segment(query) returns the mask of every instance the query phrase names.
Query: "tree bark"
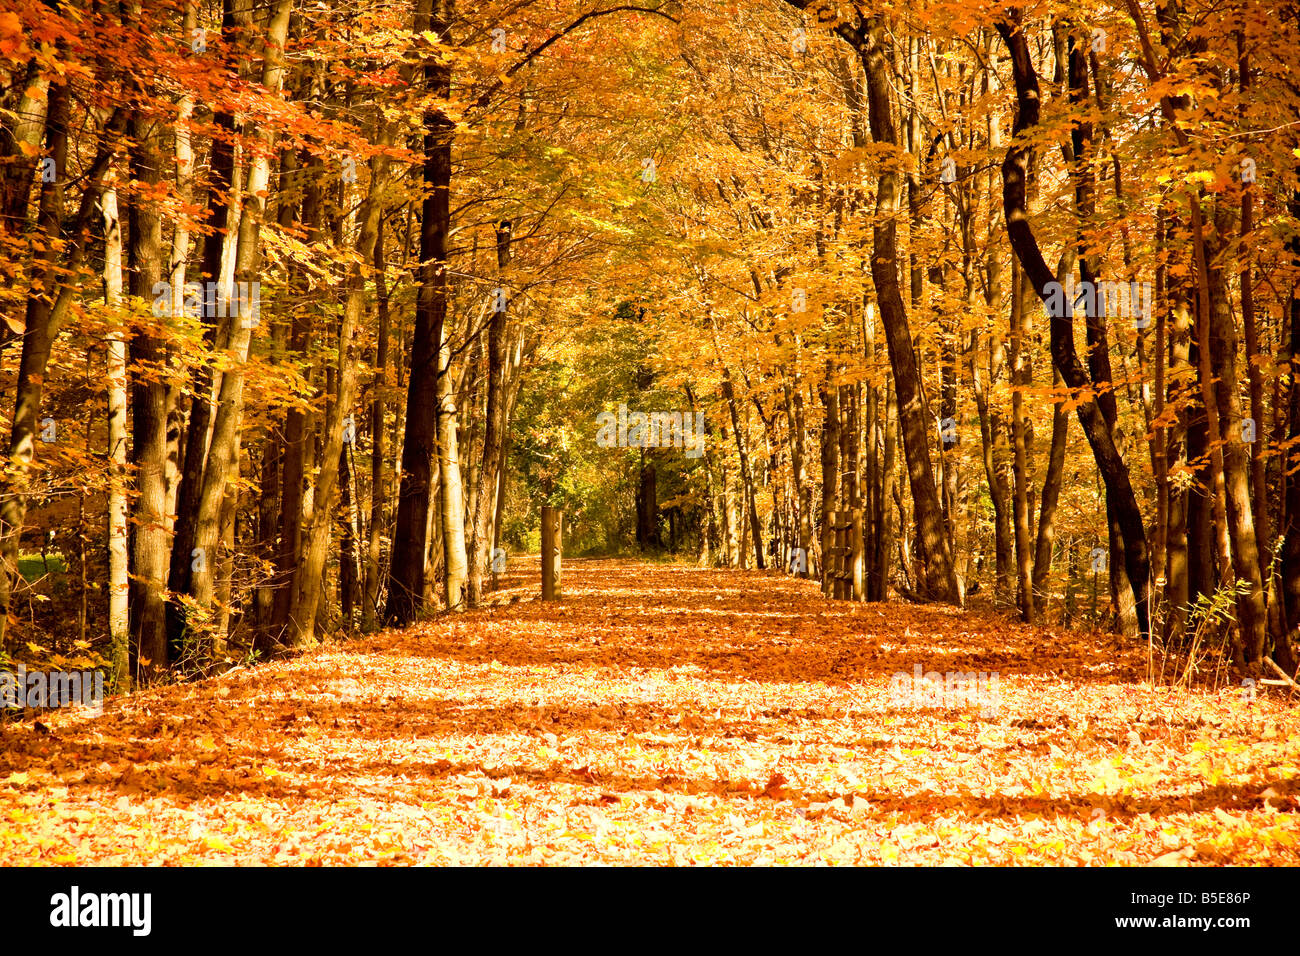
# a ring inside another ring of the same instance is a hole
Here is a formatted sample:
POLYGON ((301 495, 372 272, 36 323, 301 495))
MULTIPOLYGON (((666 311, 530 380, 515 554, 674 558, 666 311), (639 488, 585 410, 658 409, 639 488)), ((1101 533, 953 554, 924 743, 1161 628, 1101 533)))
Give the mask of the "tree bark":
POLYGON ((839 437, 838 391, 831 383, 832 367, 828 361, 825 372, 825 379, 819 383, 818 389, 823 411, 823 423, 821 436, 821 510, 820 515, 822 566, 822 588, 825 595, 830 596, 834 582, 827 576, 827 557, 834 544, 831 523, 831 513, 836 510, 840 474, 839 455, 840 444, 839 437))
POLYGON ((723 368, 722 391, 728 406, 738 453, 743 500, 742 505, 748 512, 749 526, 756 566, 760 570, 765 568, 763 552, 761 523, 758 516, 755 490, 748 452, 732 382, 728 370, 723 368))
MULTIPOLYGON (((205 360, 195 372, 185 440, 184 456, 176 492, 176 509, 167 588, 176 595, 190 594, 190 577, 195 562, 200 560, 196 538, 213 415, 214 364, 205 360)), ((206 349, 215 350, 220 334, 214 303, 221 296, 209 294, 209 283, 217 283, 222 289, 228 239, 232 239, 238 224, 235 184, 234 117, 229 110, 217 110, 212 121, 218 132, 212 139, 208 179, 209 231, 203 240, 199 280, 204 288, 201 315, 206 349)), ((222 0, 222 40, 236 49, 242 32, 251 30, 250 0, 222 0)), ((182 655, 187 614, 184 607, 174 599, 166 605, 167 659, 175 660, 182 655)), ((238 64, 228 63, 233 71, 238 64)))
POLYGON ((108 627, 113 681, 120 690, 130 687, 129 653, 130 639, 129 614, 129 571, 127 473, 128 430, 127 425, 127 349, 120 312, 123 298, 122 265, 122 234, 115 186, 105 189, 101 202, 105 241, 104 286, 109 325, 115 330, 108 335, 106 354, 106 376, 108 383, 108 446, 109 484, 107 518, 108 561, 108 627))
MULTIPOLYGON (((1109 495, 1116 505, 1116 516, 1125 546, 1124 558, 1128 577, 1136 591, 1136 612, 1141 634, 1149 633, 1149 563, 1144 523, 1130 480, 1127 467, 1114 444, 1113 435, 1095 398, 1089 397, 1092 381, 1078 358, 1074 345, 1072 308, 1062 308, 1050 318, 1050 340, 1053 359, 1066 385, 1078 399, 1077 413, 1109 495)), ((1044 303, 1049 304, 1049 287, 1056 279, 1044 260, 1031 226, 1025 202, 1026 132, 1038 125, 1040 97, 1038 80, 1021 25, 1021 11, 1014 7, 996 26, 1010 52, 1017 96, 1017 108, 1013 139, 1002 166, 1004 215, 1012 245, 1025 275, 1044 303)))
MULTIPOLYGON (((1293 288, 1287 298, 1288 365, 1291 371, 1291 383, 1287 415, 1287 471, 1291 474, 1286 486, 1281 567, 1283 609, 1286 632, 1279 641, 1275 652, 1277 663, 1294 676, 1296 672, 1296 647, 1300 645, 1300 475, 1296 475, 1300 467, 1300 386, 1295 377, 1300 368, 1300 294, 1293 288)), ((1286 244, 1293 268, 1300 269, 1300 237, 1293 233, 1286 244)), ((1296 189, 1289 198, 1288 211, 1293 218, 1300 219, 1300 189, 1296 189)))
MULTIPOLYGON (((202 475, 192 520, 193 546, 184 588, 172 588, 192 598, 191 611, 177 616, 173 641, 184 641, 187 636, 198 641, 199 664, 221 661, 225 655, 225 636, 219 627, 212 629, 210 611, 214 594, 217 546, 220 533, 220 513, 234 465, 244 406, 243 394, 253 331, 259 320, 241 308, 225 319, 230 333, 226 350, 234 360, 221 376, 211 438, 201 470, 202 475)), ((246 288, 257 283, 260 272, 260 235, 270 183, 270 160, 274 152, 274 130, 259 129, 260 147, 254 152, 242 200, 235 265, 235 280, 246 288)), ((292 6, 291 0, 277 0, 266 26, 261 75, 262 84, 275 95, 282 89, 285 69, 284 51, 292 6)))
POLYGON ((373 258, 377 311, 377 336, 371 417, 371 504, 366 555, 364 593, 362 604, 362 627, 366 632, 376 629, 381 579, 382 539, 387 526, 386 515, 388 484, 386 468, 387 448, 385 421, 388 378, 390 323, 389 297, 385 276, 383 216, 377 223, 373 258))
MULTIPOLYGON (((304 538, 304 515, 311 423, 314 413, 296 404, 286 413, 281 460, 281 520, 280 537, 275 564, 275 594, 271 632, 265 637, 267 651, 289 644, 299 616, 301 558, 304 538)), ((306 359, 314 342, 314 315, 312 307, 306 300, 295 304, 290 315, 289 352, 301 360, 306 359)), ((318 181, 310 176, 303 191, 301 218, 309 243, 319 241, 323 235, 321 224, 322 193, 318 181)), ((304 276, 296 286, 291 278, 291 287, 300 291, 304 300, 309 299, 307 281, 304 276)))
POLYGON ((65 222, 65 187, 68 180, 68 129, 71 93, 66 82, 51 82, 46 133, 47 155, 55 161, 54 181, 42 183, 37 225, 45 239, 33 262, 33 271, 40 276, 40 292, 29 295, 9 442, 9 464, 0 480, 0 653, 9 650, 8 618, 10 613, 13 584, 17 576, 19 545, 25 514, 45 377, 53 343, 71 308, 94 217, 105 183, 105 178, 127 124, 128 111, 116 107, 103 127, 96 155, 82 177, 86 185, 75 217, 65 222), (55 245, 60 235, 66 237, 56 262, 55 245))
MULTIPOLYGON (((1231 540, 1231 552, 1235 578, 1247 588, 1237 596, 1237 617, 1245 663, 1257 662, 1264 654, 1268 629, 1261 558, 1251 505, 1250 454, 1242 438, 1242 419, 1237 358, 1239 342, 1228 299, 1227 278, 1220 263, 1219 242, 1210 247, 1208 276, 1210 297, 1209 346, 1212 370, 1219 383, 1216 393, 1218 415, 1226 441, 1223 446, 1225 502, 1231 540)), ((1228 236, 1232 217, 1225 203, 1219 202, 1215 233, 1219 236, 1228 236)))
MULTIPOLYGON (((345 430, 355 402, 356 376, 353 354, 356 331, 365 307, 365 276, 373 257, 382 214, 382 197, 389 166, 389 157, 384 151, 393 141, 392 127, 380 118, 380 132, 377 138, 381 150, 371 158, 369 184, 358 214, 359 225, 355 249, 356 255, 351 259, 344 285, 346 297, 336 339, 337 373, 337 393, 327 409, 322 428, 323 446, 315 484, 311 524, 303 557, 298 613, 292 639, 296 646, 314 641, 318 605, 321 600, 333 517, 332 501, 345 451, 345 430)), ((355 538, 353 534, 352 553, 342 557, 353 562, 352 583, 355 587, 355 538)))
POLYGON ((1017 599, 1021 620, 1031 623, 1034 619, 1033 578, 1030 522, 1028 457, 1024 408, 1024 391, 1030 384, 1026 337, 1030 326, 1022 290, 1024 279, 1023 271, 1013 262, 1010 343, 1012 375, 1013 505, 1017 599))
MULTIPOLYGON (((950 603, 959 602, 958 587, 929 451, 931 429, 927 427, 919 364, 899 286, 896 221, 899 210, 897 168, 887 161, 880 172, 877 184, 871 272, 894 375, 900 427, 911 488, 917 534, 916 556, 924 570, 924 583, 917 582, 925 596, 950 603)), ((883 17, 861 18, 852 34, 867 76, 870 132, 876 143, 898 148, 890 101, 883 17)))
MULTIPOLYGON (((425 155, 423 178, 426 191, 422 206, 415 329, 412 340, 398 504, 385 617, 389 624, 403 626, 413 622, 424 604, 428 526, 433 504, 432 465, 435 454, 441 454, 438 444, 438 419, 441 406, 440 363, 447 309, 447 236, 450 226, 449 194, 451 175, 451 149, 455 126, 445 112, 451 84, 451 61, 429 54, 423 69, 425 90, 434 96, 434 104, 424 114, 423 150, 425 155)), ((449 0, 418 0, 414 32, 432 31, 445 38, 449 24, 449 0)))
MULTIPOLYGON (((498 473, 502 466, 503 439, 506 422, 504 416, 505 331, 508 314, 507 308, 496 309, 494 301, 488 327, 486 390, 486 406, 481 460, 470 528, 468 597, 471 607, 481 602, 484 575, 488 573, 492 557, 493 529, 495 522, 495 499, 499 484, 498 473)), ((496 244, 498 281, 505 297, 505 274, 511 258, 511 234, 514 224, 504 220, 496 228, 496 244)), ((508 307, 508 296, 503 304, 508 307)))

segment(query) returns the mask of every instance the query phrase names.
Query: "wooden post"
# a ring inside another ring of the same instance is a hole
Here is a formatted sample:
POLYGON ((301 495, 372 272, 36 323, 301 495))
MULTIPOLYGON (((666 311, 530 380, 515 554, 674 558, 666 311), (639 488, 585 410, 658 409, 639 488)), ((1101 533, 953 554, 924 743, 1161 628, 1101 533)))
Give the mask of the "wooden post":
POLYGON ((541 548, 542 600, 559 600, 561 593, 562 523, 562 510, 546 506, 542 506, 541 548))

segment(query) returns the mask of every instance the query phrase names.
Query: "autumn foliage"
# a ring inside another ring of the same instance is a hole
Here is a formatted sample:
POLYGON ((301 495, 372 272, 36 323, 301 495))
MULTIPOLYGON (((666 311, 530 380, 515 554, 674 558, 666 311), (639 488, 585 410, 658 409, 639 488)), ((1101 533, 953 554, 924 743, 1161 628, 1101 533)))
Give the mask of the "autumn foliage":
POLYGON ((354 4, 237 0, 9 0, 0 24, 0 673, 97 670, 116 696, 102 719, 47 714, 27 699, 6 709, 0 782, 12 807, 3 854, 25 862, 453 860, 1295 862, 1294 701, 1300 669, 1300 207, 1300 9, 1288 0, 798 2, 702 0, 364 0, 354 4), (539 549, 558 522, 572 571, 558 603, 533 601, 539 549))
POLYGON ((953 609, 856 605, 831 613, 813 584, 775 576, 607 561, 570 561, 565 602, 536 602, 537 573, 508 573, 498 606, 188 685, 159 689, 114 702, 100 719, 57 718, 47 725, 6 728, 0 768, 0 861, 11 863, 650 863, 1291 864, 1300 863, 1300 731, 1294 709, 1279 701, 1144 687, 1142 654, 1116 651, 1105 635, 1055 633, 953 609), (977 703, 939 706, 890 696, 891 679, 919 664, 929 669, 997 671, 999 705, 985 717, 977 703))

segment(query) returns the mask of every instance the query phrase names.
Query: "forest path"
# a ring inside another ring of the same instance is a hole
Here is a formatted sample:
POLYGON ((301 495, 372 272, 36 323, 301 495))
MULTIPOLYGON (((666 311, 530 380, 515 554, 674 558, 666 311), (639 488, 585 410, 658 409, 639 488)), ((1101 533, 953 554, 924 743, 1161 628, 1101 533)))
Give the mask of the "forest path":
POLYGON ((0 729, 0 864, 545 862, 1204 863, 1300 862, 1300 716, 1277 700, 1246 701, 1238 691, 1185 694, 1142 687, 1144 649, 1117 652, 1109 638, 1020 626, 998 616, 945 608, 826 602, 814 583, 775 574, 603 560, 565 560, 562 603, 539 602, 535 556, 529 574, 512 569, 494 607, 306 652, 300 656, 110 702, 102 717, 53 714, 44 733, 29 723, 0 729), (997 671, 997 686, 981 685, 979 699, 902 697, 891 676, 922 671, 997 671))

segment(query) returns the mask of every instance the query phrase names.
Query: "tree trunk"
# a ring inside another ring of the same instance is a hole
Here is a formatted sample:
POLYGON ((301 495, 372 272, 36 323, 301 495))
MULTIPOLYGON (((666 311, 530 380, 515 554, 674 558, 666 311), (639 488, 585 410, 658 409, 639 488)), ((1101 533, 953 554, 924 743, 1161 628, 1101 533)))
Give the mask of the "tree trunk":
POLYGON ((788 383, 784 385, 785 404, 791 440, 791 467, 795 490, 795 502, 797 511, 796 532, 796 546, 803 551, 803 564, 798 576, 809 577, 811 566, 810 557, 812 545, 811 502, 812 491, 806 468, 803 399, 800 382, 796 376, 794 389, 788 383))
MULTIPOLYGON (((925 581, 917 583, 926 597, 955 604, 960 597, 931 462, 929 446, 931 430, 927 425, 919 364, 898 282, 896 223, 898 212, 898 173, 890 164, 884 164, 878 177, 871 271, 895 380, 900 427, 911 488, 917 533, 916 556, 924 570, 925 581)), ((862 18, 854 35, 867 78, 870 131, 875 143, 897 148, 898 140, 893 121, 886 55, 883 17, 862 18)))
MULTIPOLYGON (((283 435, 280 541, 275 564, 276 587, 271 631, 266 637, 266 650, 288 645, 299 615, 301 557, 303 550, 304 522, 312 412, 296 404, 287 412, 283 435)), ((296 304, 291 313, 289 340, 289 353, 305 360, 314 345, 314 310, 306 300, 296 304)), ((309 242, 320 241, 323 236, 321 225, 322 194, 318 181, 312 178, 307 180, 303 193, 302 222, 309 242)), ((305 277, 296 289, 304 300, 310 299, 307 281, 305 277)))
MULTIPOLYGON (((171 548, 168 587, 173 594, 189 595, 192 569, 196 563, 207 563, 197 549, 197 527, 214 410, 212 401, 216 370, 212 361, 204 361, 195 372, 185 442, 184 458, 176 492, 174 534, 171 548)), ((227 251, 227 240, 233 238, 238 227, 237 202, 235 191, 234 115, 227 109, 217 110, 212 121, 219 133, 213 137, 209 163, 208 183, 209 231, 203 240, 199 281, 203 284, 201 319, 204 328, 204 347, 214 351, 221 335, 214 306, 222 295, 209 292, 214 282, 224 290, 224 263, 232 258, 227 251)), ((222 0, 222 40, 233 49, 238 48, 241 33, 252 31, 249 0, 222 0)), ((167 657, 178 659, 182 653, 187 614, 184 605, 174 600, 166 606, 167 657)), ((237 70, 237 63, 227 63, 228 69, 237 70)))
POLYGON ((637 542, 642 550, 657 550, 663 545, 660 539, 658 522, 657 473, 653 460, 647 460, 644 447, 640 451, 637 499, 637 542))
POLYGON ((122 234, 115 186, 105 189, 101 203, 105 242, 104 286, 109 325, 115 330, 108 335, 106 356, 108 391, 108 446, 109 480, 107 527, 109 571, 108 580, 108 631, 113 682, 124 691, 130 687, 129 653, 130 639, 129 614, 129 570, 127 476, 127 346, 122 331, 122 234))
MULTIPOLYGON (((208 452, 201 466, 201 480, 192 521, 192 557, 183 587, 172 589, 193 598, 190 612, 176 616, 177 633, 172 633, 172 640, 183 640, 186 634, 199 640, 200 656, 216 661, 223 657, 225 636, 220 629, 210 630, 210 611, 214 594, 217 545, 220 532, 220 512, 234 464, 244 405, 243 393, 253 331, 260 319, 246 313, 246 305, 225 319, 230 333, 225 351, 234 360, 221 377, 208 452)), ((256 287, 260 273, 260 234, 270 183, 270 165, 275 135, 272 129, 260 129, 261 148, 254 152, 244 191, 235 258, 235 278, 242 288, 256 287)), ((261 76, 263 85, 275 95, 283 86, 286 44, 292 0, 277 0, 267 25, 261 76)))
POLYGON ((504 275, 510 261, 511 222, 503 221, 496 227, 496 241, 498 280, 502 291, 500 300, 494 301, 488 327, 486 390, 486 405, 481 460, 470 529, 468 595, 471 607, 481 602, 484 575, 488 573, 492 555, 493 530, 495 515, 494 503, 498 487, 498 473, 502 465, 502 451, 505 426, 504 411, 505 332, 508 315, 504 275))
MULTIPOLYGON (((1253 278, 1247 245, 1253 238, 1253 184, 1243 184, 1240 233, 1242 262, 1239 276, 1242 314, 1245 338, 1247 376, 1249 383, 1250 417, 1255 438, 1249 447, 1251 504, 1256 542, 1257 564, 1263 576, 1269 577, 1272 564, 1272 543, 1270 539, 1270 502, 1267 483, 1265 454, 1267 450, 1262 374, 1257 360, 1260 354, 1253 295, 1253 278)), ((1264 581, 1264 593, 1269 596, 1267 635, 1280 645, 1285 645, 1285 637, 1272 588, 1275 578, 1264 581)), ((1243 100, 1248 99, 1251 71, 1243 34, 1239 29, 1237 36, 1239 59, 1238 75, 1243 100)))
POLYGON ((891 505, 896 489, 894 466, 897 442, 897 413, 893 396, 892 385, 887 385, 883 407, 884 427, 883 431, 880 500, 877 518, 878 533, 875 543, 876 553, 874 564, 876 571, 874 593, 868 593, 868 600, 887 601, 890 581, 890 567, 894 538, 893 513, 891 505))
MULTIPOLYGON (((451 61, 431 55, 423 66, 425 90, 434 97, 434 105, 424 112, 423 176, 426 193, 422 204, 416 318, 412 342, 397 514, 392 552, 385 620, 400 627, 412 622, 423 605, 425 590, 425 559, 430 513, 433 509, 432 466, 434 456, 446 454, 438 445, 439 412, 441 408, 440 363, 447 309, 447 236, 450 225, 451 146, 456 126, 445 113, 451 85, 451 61)), ((446 42, 450 16, 450 0, 418 0, 414 32, 433 31, 446 42)))
POLYGON ((358 507, 355 494, 356 478, 351 455, 351 444, 345 442, 340 451, 338 467, 339 505, 337 518, 339 527, 339 578, 341 621, 342 633, 351 633, 355 625, 355 618, 360 595, 358 507))
MULTIPOLYGON (((1168 431, 1164 455, 1166 475, 1172 462, 1185 469, 1191 456, 1189 426, 1191 397, 1186 394, 1193 384, 1190 354, 1190 331, 1193 324, 1186 280, 1182 272, 1172 268, 1166 271, 1166 306, 1161 313, 1169 329, 1169 370, 1166 398, 1180 409, 1174 427, 1168 431)), ((1191 579, 1204 580, 1201 574, 1193 575, 1193 567, 1205 566, 1206 553, 1190 550, 1188 530, 1196 525, 1192 513, 1193 499, 1201 500, 1202 496, 1194 486, 1170 488, 1165 536, 1166 566, 1165 602, 1168 609, 1168 619, 1164 632, 1168 639, 1184 633, 1187 621, 1187 607, 1192 598, 1191 579)), ((1169 246, 1174 249, 1176 219, 1170 217, 1165 233, 1169 246)))
POLYGON ((1030 522, 1028 457, 1024 408, 1024 391, 1030 384, 1030 369, 1026 354, 1027 348, 1026 338, 1030 327, 1023 292, 1024 275, 1017 263, 1013 263, 1012 282, 1010 343, 1012 374, 1012 433, 1014 462, 1013 469, 1013 518, 1015 545, 1016 591, 1021 620, 1032 623, 1034 616, 1033 583, 1030 522))
MULTIPOLYGON (((1237 618, 1245 661, 1256 662, 1264 655, 1268 630, 1261 559, 1251 506, 1250 457, 1247 445, 1243 442, 1241 404, 1238 385, 1242 378, 1238 371, 1237 356, 1239 342, 1228 299, 1227 278, 1220 263, 1220 243, 1216 242, 1210 250, 1208 275, 1210 298, 1209 346, 1213 372, 1219 383, 1216 393, 1218 415, 1225 440, 1223 448, 1225 497, 1235 578, 1248 589, 1237 597, 1237 618)), ((1225 203, 1219 202, 1215 233, 1219 236, 1228 236, 1232 217, 1225 203)))
POLYGON ((763 552, 761 523, 758 516, 755 490, 746 443, 732 383, 728 371, 723 369, 722 390, 728 405, 739 459, 741 486, 743 497, 742 507, 748 510, 749 523, 748 530, 752 538, 756 567, 761 570, 765 568, 763 552))
MULTIPOLYGON (((359 224, 354 257, 350 263, 344 285, 346 296, 336 339, 337 391, 334 401, 328 405, 323 425, 323 445, 314 492, 312 519, 302 563, 297 629, 292 632, 295 646, 313 641, 318 604, 321 599, 333 517, 332 501, 345 448, 345 428, 355 439, 355 426, 347 429, 347 420, 352 416, 356 389, 356 366, 353 356, 354 339, 365 305, 365 265, 372 262, 382 212, 381 197, 387 178, 389 159, 385 152, 377 152, 370 161, 370 181, 358 214, 359 224)), ((377 139, 380 146, 386 148, 394 140, 390 126, 381 120, 381 131, 377 139)), ((353 539, 352 553, 344 557, 353 561, 352 576, 355 587, 355 543, 353 539)))
POLYGON ((371 414, 371 505, 366 556, 364 594, 362 605, 362 626, 364 631, 373 631, 377 625, 383 535, 386 528, 386 511, 388 488, 386 469, 387 447, 385 426, 386 394, 389 386, 388 377, 390 322, 389 299, 384 269, 383 220, 382 215, 377 225, 373 258, 377 306, 377 334, 371 414))
MULTIPOLYGON (((1286 631, 1275 652, 1277 663, 1290 674, 1295 675, 1297 666, 1295 648, 1300 645, 1300 477, 1295 473, 1300 467, 1300 387, 1293 370, 1287 413, 1287 472, 1292 472, 1286 485, 1281 570, 1283 608, 1286 631)), ((1288 295, 1287 312, 1289 340, 1287 356, 1291 370, 1300 369, 1300 294, 1293 288, 1288 295)), ((1300 236, 1293 234, 1286 243, 1293 268, 1300 268, 1300 236)), ((1288 212, 1294 218, 1300 219, 1300 188, 1292 192, 1288 202, 1288 212)))
POLYGON ((237 434, 230 467, 230 484, 221 505, 219 517, 217 552, 214 559, 216 566, 214 593, 214 603, 217 615, 216 634, 228 635, 231 617, 231 602, 234 574, 236 530, 240 493, 238 489, 241 444, 237 434))
POLYGON ((819 384, 819 395, 823 409, 823 420, 821 444, 821 468, 822 472, 820 525, 821 529, 822 579, 822 590, 827 597, 831 596, 834 582, 828 575, 827 557, 834 546, 831 513, 836 510, 840 471, 839 460, 839 427, 838 392, 831 382, 832 367, 828 361, 824 381, 819 384))
POLYGON ((438 439, 440 506, 444 568, 444 598, 447 611, 465 610, 468 572, 468 560, 465 529, 465 500, 459 463, 457 407, 452 375, 450 342, 444 337, 441 353, 438 387, 438 439))
MULTIPOLYGON (((1052 430, 1048 461, 1041 494, 1032 579, 1036 612, 1040 618, 1045 614, 1050 592, 1048 578, 1052 567, 1055 535, 1055 519, 1064 471, 1068 438, 1069 417, 1062 400, 1056 400, 1053 407, 1052 430)), ((1062 383, 1059 371, 1053 368, 1054 387, 1059 389, 1062 383)))
POLYGON ((97 155, 81 177, 86 184, 78 210, 71 222, 64 221, 64 188, 71 175, 67 165, 70 91, 66 82, 51 82, 49 97, 49 121, 46 128, 47 156, 54 160, 55 175, 52 181, 42 183, 38 215, 38 230, 45 235, 32 267, 39 276, 39 290, 28 297, 9 443, 9 465, 0 478, 0 652, 9 651, 8 619, 11 609, 12 586, 18 574, 18 554, 37 435, 44 381, 53 343, 69 312, 77 286, 62 276, 75 277, 84 259, 93 217, 105 185, 104 180, 126 126, 128 111, 116 107, 101 132, 97 155), (55 245, 60 235, 66 237, 56 260, 55 245))
POLYGON ((1050 321, 1051 353, 1066 385, 1080 400, 1076 410, 1110 498, 1115 502, 1116 515, 1123 537, 1127 575, 1136 591, 1136 612, 1141 634, 1149 633, 1149 566, 1145 528, 1127 468, 1114 443, 1113 435, 1095 398, 1088 398, 1094 384, 1080 362, 1074 347, 1072 310, 1067 302, 1064 308, 1052 308, 1049 287, 1056 279, 1044 261, 1030 224, 1025 201, 1026 146, 1021 137, 1038 124, 1040 99, 1038 82, 1017 8, 996 26, 1010 52, 1017 95, 1017 109, 1013 140, 1002 166, 1004 215, 1011 241, 1026 278, 1053 314, 1050 321))

